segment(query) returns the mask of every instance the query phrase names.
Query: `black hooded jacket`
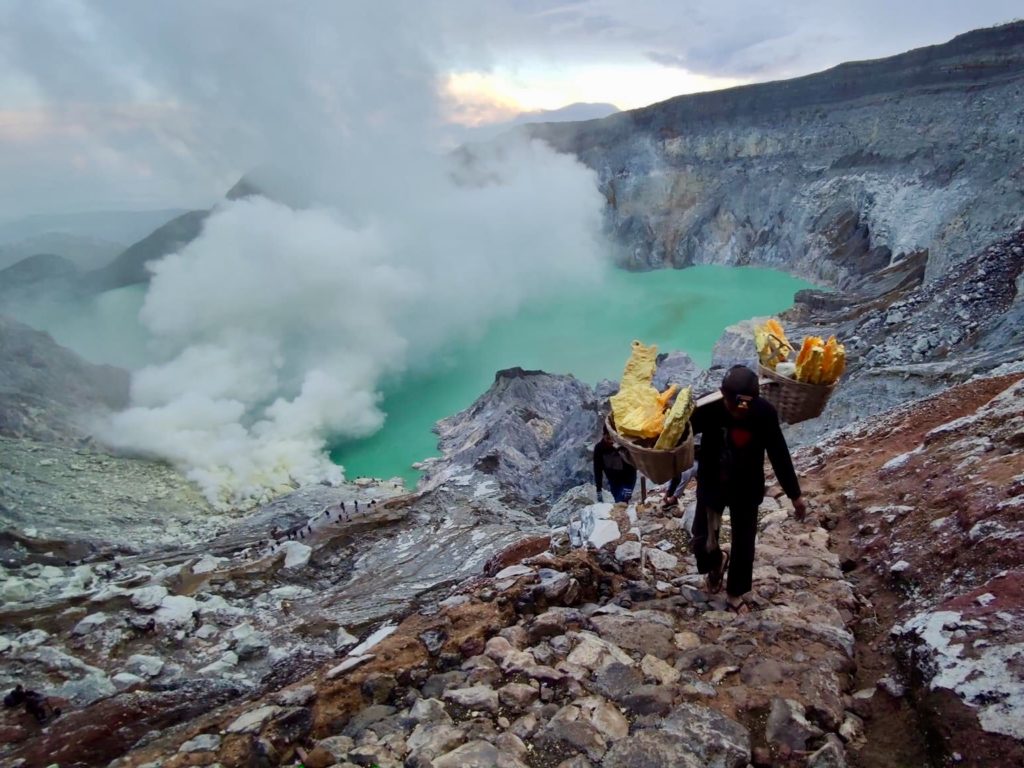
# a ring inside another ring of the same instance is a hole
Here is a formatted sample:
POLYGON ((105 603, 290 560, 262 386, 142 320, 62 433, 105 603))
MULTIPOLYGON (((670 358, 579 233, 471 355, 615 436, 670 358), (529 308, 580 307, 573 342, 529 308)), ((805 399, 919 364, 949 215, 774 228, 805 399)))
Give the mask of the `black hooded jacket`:
POLYGON ((735 420, 727 410, 724 401, 718 400, 698 408, 691 419, 691 426, 701 437, 697 483, 697 497, 701 504, 720 509, 733 504, 758 505, 763 501, 765 490, 764 459, 767 454, 780 485, 790 499, 799 498, 801 491, 775 407, 758 396, 750 402, 750 413, 743 418, 735 420))

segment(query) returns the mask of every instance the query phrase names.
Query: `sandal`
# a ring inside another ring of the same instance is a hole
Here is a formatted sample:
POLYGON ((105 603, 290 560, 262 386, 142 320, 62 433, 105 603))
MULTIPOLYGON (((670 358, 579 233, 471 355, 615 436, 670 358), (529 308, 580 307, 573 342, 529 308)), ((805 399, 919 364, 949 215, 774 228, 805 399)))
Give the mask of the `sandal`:
POLYGON ((708 593, 713 594, 718 593, 722 588, 728 568, 730 557, 730 553, 727 549, 723 554, 722 562, 717 570, 710 572, 706 575, 706 588, 708 593))

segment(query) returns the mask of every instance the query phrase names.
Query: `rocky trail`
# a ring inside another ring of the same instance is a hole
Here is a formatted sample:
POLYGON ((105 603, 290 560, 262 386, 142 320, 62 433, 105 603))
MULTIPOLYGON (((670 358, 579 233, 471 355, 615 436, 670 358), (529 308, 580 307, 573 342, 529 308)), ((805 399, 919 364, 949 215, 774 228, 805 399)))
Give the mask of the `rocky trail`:
POLYGON ((468 584, 450 598, 411 614, 399 626, 375 633, 337 664, 327 665, 296 685, 240 707, 220 708, 118 763, 137 766, 160 758, 163 766, 277 764, 298 759, 305 765, 534 766, 746 765, 753 758, 758 764, 825 764, 844 753, 838 734, 860 739, 862 724, 843 704, 853 659, 853 637, 844 625, 858 606, 823 529, 796 524, 778 504, 769 501, 761 527, 762 555, 746 615, 728 611, 722 595, 709 595, 680 548, 686 539, 681 518, 660 516, 655 504, 631 508, 594 505, 587 513, 615 521, 621 534, 598 550, 575 550, 564 541, 468 584))

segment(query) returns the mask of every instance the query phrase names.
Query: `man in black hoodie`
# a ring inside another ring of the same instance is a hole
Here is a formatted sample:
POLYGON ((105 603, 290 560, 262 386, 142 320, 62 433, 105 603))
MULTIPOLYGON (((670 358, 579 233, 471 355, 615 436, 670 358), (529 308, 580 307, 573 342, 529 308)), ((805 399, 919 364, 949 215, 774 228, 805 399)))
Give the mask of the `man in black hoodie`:
POLYGON ((806 506, 775 408, 760 397, 757 373, 744 366, 735 366, 726 373, 721 388, 723 399, 698 407, 691 420, 692 429, 702 435, 697 483, 697 511, 694 519, 692 546, 700 573, 706 574, 709 591, 715 592, 721 588, 722 577, 728 572, 726 587, 729 605, 737 611, 743 606, 743 595, 751 590, 758 508, 765 495, 764 459, 766 452, 781 487, 793 503, 796 519, 804 520, 806 506), (732 538, 731 553, 723 554, 718 541, 718 523, 726 506, 730 511, 732 538))

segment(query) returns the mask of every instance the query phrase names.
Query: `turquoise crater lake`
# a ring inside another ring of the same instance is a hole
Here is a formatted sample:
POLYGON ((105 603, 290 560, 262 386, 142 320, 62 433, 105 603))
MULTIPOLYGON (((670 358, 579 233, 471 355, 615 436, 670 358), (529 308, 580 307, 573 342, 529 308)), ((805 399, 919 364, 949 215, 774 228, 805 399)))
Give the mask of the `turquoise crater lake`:
POLYGON ((601 285, 525 306, 514 316, 495 321, 479 341, 459 346, 434 357, 428 370, 414 371, 384 384, 382 408, 388 417, 382 430, 366 439, 332 445, 331 458, 345 467, 346 476, 403 477, 411 488, 420 475, 410 464, 437 454, 436 437, 431 430, 436 421, 466 408, 490 386, 497 370, 516 366, 573 376, 592 385, 604 378, 619 379, 633 339, 657 344, 660 352, 685 351, 700 365, 708 366, 713 346, 727 325, 755 316, 777 313, 792 305, 794 293, 813 284, 781 272, 755 267, 698 266, 682 270, 661 270, 639 273, 613 270, 601 285))

